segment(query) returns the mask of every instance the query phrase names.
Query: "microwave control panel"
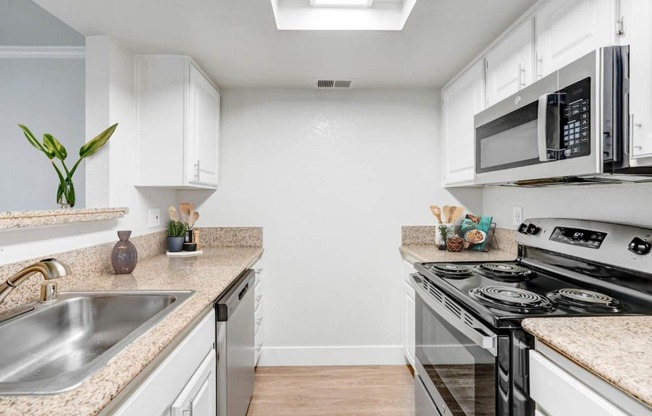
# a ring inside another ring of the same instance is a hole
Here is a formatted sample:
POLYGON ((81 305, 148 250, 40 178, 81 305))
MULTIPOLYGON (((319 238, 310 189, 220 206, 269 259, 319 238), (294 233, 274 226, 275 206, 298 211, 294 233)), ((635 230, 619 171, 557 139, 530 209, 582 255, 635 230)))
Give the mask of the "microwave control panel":
POLYGON ((591 152, 591 114, 590 91, 591 79, 587 78, 579 82, 568 87, 561 91, 566 97, 566 104, 562 114, 561 136, 562 142, 560 148, 559 159, 564 159, 589 155, 591 152))

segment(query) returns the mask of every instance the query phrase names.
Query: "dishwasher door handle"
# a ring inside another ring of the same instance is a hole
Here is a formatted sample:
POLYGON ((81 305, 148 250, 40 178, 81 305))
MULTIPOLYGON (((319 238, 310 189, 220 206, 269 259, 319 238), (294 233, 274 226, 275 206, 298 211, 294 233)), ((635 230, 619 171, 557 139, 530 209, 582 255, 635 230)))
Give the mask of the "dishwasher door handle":
POLYGON ((249 288, 249 284, 248 282, 240 292, 238 296, 238 299, 241 300, 243 300, 242 299, 248 290, 249 288))

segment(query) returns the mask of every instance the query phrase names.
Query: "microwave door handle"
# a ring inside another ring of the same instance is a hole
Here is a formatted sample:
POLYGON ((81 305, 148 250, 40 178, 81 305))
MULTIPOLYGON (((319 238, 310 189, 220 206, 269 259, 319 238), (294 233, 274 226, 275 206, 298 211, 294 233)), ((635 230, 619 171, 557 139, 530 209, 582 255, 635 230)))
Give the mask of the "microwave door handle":
POLYGON ((411 275, 410 283, 423 302, 427 304, 438 316, 483 349, 489 351, 493 356, 497 356, 497 336, 487 329, 473 327, 473 328, 449 311, 434 299, 431 295, 427 293, 419 283, 420 277, 417 275, 411 275))
POLYGON ((548 99, 551 94, 545 94, 539 97, 537 125, 537 138, 539 161, 544 162, 552 160, 548 158, 547 125, 548 125, 547 120, 548 113, 547 109, 548 103, 548 99))

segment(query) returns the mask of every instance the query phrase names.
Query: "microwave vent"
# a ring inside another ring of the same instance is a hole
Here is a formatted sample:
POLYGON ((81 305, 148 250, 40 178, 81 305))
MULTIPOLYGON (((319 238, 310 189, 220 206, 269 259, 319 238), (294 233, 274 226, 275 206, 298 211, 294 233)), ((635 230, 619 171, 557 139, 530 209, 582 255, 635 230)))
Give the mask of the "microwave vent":
POLYGON ((323 79, 315 81, 315 85, 317 89, 346 89, 351 88, 353 80, 333 80, 323 79))

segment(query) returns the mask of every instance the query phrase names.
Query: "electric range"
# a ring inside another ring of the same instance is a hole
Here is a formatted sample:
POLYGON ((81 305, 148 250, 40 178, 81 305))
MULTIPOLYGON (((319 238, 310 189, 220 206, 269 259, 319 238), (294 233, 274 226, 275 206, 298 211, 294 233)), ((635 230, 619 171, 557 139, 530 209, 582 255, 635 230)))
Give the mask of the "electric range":
POLYGON ((537 219, 521 225, 517 239, 519 257, 513 262, 419 263, 414 265, 418 273, 410 277, 416 294, 416 366, 417 416, 455 415, 462 416, 534 416, 534 405, 529 396, 528 373, 528 351, 533 347, 533 338, 521 329, 520 320, 530 317, 562 317, 631 315, 652 314, 652 230, 629 226, 580 220, 558 219, 537 219))

